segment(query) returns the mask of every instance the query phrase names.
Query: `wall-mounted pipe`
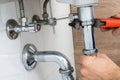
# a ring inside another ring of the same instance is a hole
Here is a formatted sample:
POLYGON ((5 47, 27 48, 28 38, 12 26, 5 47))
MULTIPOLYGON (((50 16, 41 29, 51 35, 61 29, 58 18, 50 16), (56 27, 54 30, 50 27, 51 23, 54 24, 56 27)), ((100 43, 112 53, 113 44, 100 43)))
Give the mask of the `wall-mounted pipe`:
POLYGON ((60 67, 59 71, 62 76, 63 80, 74 80, 73 75, 72 74, 74 70, 70 63, 66 57, 66 56, 59 52, 55 51, 41 51, 43 52, 37 51, 37 50, 35 46, 31 44, 27 44, 24 48, 23 50, 22 59, 24 66, 26 70, 30 70, 34 69, 38 61, 39 62, 56 62, 60 67))

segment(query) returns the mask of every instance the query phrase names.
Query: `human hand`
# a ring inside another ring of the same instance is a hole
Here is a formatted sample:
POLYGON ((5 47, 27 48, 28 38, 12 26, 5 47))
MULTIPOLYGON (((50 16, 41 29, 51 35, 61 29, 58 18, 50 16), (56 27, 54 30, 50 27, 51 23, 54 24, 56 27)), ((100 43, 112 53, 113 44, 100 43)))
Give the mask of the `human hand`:
POLYGON ((80 59, 80 64, 81 62, 82 66, 80 69, 80 74, 81 72, 82 78, 80 79, 85 80, 120 80, 120 68, 109 58, 104 54, 97 53, 99 54, 96 56, 87 56, 83 55, 80 59))
MULTIPOLYGON (((100 30, 104 32, 107 31, 112 30, 112 34, 115 36, 119 36, 120 34, 120 26, 119 28, 107 29, 102 29, 100 30)), ((120 19, 120 13, 118 14, 117 14, 111 17, 114 18, 120 19)))

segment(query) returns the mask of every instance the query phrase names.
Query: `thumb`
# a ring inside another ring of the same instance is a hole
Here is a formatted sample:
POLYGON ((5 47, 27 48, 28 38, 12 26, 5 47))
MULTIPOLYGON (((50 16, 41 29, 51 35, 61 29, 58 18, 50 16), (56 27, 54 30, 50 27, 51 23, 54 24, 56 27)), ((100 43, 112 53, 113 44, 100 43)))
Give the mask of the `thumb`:
POLYGON ((120 35, 120 28, 116 28, 118 29, 114 29, 112 32, 113 35, 117 37, 118 36, 120 35))

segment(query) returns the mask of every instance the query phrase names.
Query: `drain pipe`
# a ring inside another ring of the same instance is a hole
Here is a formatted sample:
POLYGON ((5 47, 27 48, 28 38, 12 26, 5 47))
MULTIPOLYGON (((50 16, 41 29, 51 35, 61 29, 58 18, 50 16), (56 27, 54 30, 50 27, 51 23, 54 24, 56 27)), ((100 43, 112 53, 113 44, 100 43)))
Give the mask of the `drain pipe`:
POLYGON ((73 75, 72 74, 74 70, 70 63, 66 57, 66 56, 60 53, 61 52, 53 51, 42 51, 44 52, 37 51, 36 47, 35 46, 31 44, 28 44, 24 47, 23 52, 22 59, 24 66, 26 70, 31 70, 35 68, 38 61, 39 62, 56 62, 60 67, 59 71, 62 76, 63 80, 74 80, 73 75))

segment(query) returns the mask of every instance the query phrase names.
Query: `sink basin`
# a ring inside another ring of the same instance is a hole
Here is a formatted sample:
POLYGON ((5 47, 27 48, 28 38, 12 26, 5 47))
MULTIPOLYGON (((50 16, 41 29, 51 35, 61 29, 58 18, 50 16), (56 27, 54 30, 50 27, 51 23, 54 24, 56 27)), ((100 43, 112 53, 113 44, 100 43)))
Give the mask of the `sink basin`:
POLYGON ((5 3, 12 1, 15 1, 13 0, 0 0, 0 4, 5 3))

